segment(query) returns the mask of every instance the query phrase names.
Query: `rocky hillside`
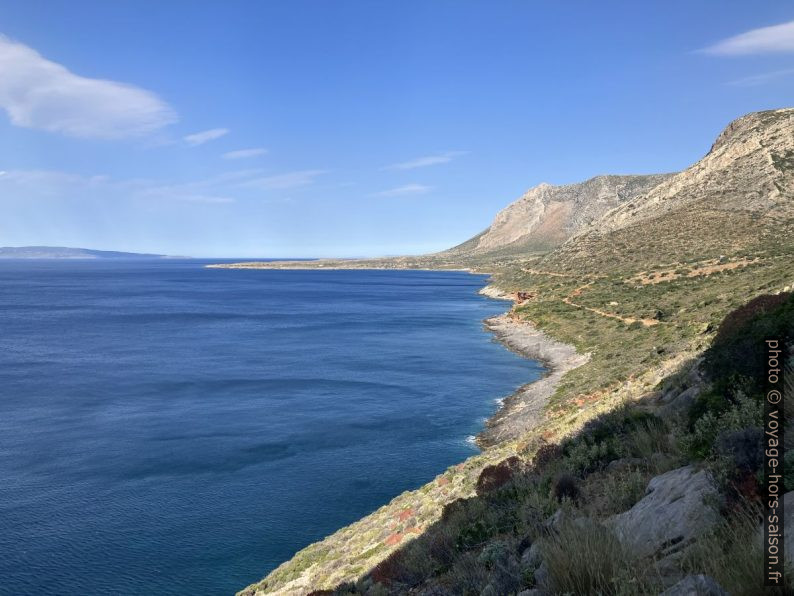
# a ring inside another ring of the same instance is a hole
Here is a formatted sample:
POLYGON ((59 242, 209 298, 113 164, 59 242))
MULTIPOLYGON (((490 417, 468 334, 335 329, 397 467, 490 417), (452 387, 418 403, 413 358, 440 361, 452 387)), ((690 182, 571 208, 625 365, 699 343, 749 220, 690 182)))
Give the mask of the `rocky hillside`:
POLYGON ((532 391, 518 391, 485 429, 485 452, 442 474, 435 482, 401 496, 371 515, 300 552, 244 594, 304 594, 320 588, 342 594, 583 594, 598 593, 655 594, 682 581, 673 594, 691 593, 692 586, 719 584, 732 594, 756 594, 760 552, 754 540, 759 487, 760 395, 750 382, 763 376, 748 368, 739 384, 735 372, 753 362, 745 357, 766 333, 794 339, 794 297, 784 294, 794 286, 794 108, 750 114, 730 124, 703 159, 679 174, 636 183, 646 189, 614 199, 595 222, 595 211, 562 196, 597 197, 599 188, 617 188, 620 177, 605 177, 569 187, 562 194, 540 187, 514 214, 536 214, 534 232, 524 234, 507 216, 470 241, 439 256, 354 263, 316 263, 312 266, 470 267, 492 272, 492 285, 515 300, 507 318, 534 327, 588 357, 564 374, 540 408, 532 391), (536 254, 542 240, 563 243, 550 252, 536 254))
POLYGON ((441 254, 472 255, 494 253, 544 252, 554 248, 585 227, 597 220, 608 211, 649 191, 670 177, 667 173, 654 175, 610 175, 598 176, 581 183, 557 186, 543 183, 531 189, 497 214, 489 228, 466 242, 441 254))
POLYGON ((615 208, 572 238, 559 250, 549 255, 545 262, 549 266, 577 268, 618 269, 653 261, 678 263, 693 259, 740 257, 747 254, 771 256, 779 252, 782 243, 789 242, 794 201, 794 109, 782 109, 750 114, 731 123, 721 134, 705 157, 682 172, 668 178, 645 194, 641 194, 615 208))

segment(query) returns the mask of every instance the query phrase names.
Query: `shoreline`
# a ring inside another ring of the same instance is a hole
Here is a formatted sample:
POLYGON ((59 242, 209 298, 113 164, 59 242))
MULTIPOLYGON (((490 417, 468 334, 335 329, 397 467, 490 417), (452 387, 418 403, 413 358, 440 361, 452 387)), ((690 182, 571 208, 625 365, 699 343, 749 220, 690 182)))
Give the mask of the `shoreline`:
MULTIPOLYGON (((561 379, 566 373, 588 362, 591 355, 578 353, 574 346, 556 340, 547 335, 530 322, 516 319, 509 311, 483 321, 485 328, 507 349, 529 360, 540 362, 545 370, 540 378, 520 386, 514 393, 504 399, 496 412, 486 420, 485 427, 475 438, 476 443, 483 451, 518 438, 541 422, 545 408, 561 379)), ((492 286, 485 286, 502 295, 492 296, 481 290, 481 294, 498 299, 511 299, 492 286)))
MULTIPOLYGON (((271 571, 261 580, 239 591, 238 596, 258 596, 269 594, 305 595, 317 590, 328 589, 347 581, 354 581, 366 571, 373 568, 401 547, 406 540, 418 535, 440 518, 449 503, 475 495, 477 482, 484 467, 496 464, 515 454, 511 441, 540 422, 546 405, 564 374, 588 361, 590 354, 580 355, 573 346, 553 339, 529 322, 516 319, 511 307, 506 312, 482 321, 484 328, 504 347, 522 357, 541 363, 545 369, 541 377, 522 385, 501 403, 474 438, 475 445, 481 450, 444 471, 428 483, 398 495, 372 512, 305 547, 271 571), (362 552, 370 553, 365 557, 361 557, 362 552)), ((489 284, 479 289, 478 294, 491 299, 505 300, 515 304, 517 296, 489 284)), ((473 274, 488 274, 468 269, 458 270, 473 274)), ((446 271, 435 267, 426 271, 446 271)), ((339 269, 365 269, 347 267, 339 269)))
MULTIPOLYGON (((554 339, 543 332, 530 322, 519 320, 512 315, 512 308, 506 312, 482 321, 486 330, 507 349, 526 359, 539 362, 545 369, 540 377, 522 385, 509 396, 497 399, 499 406, 495 412, 487 418, 482 429, 472 439, 473 444, 483 451, 515 439, 539 424, 542 420, 544 409, 561 379, 566 373, 588 362, 590 354, 579 354, 573 346, 554 339)), ((462 272, 474 275, 491 275, 491 273, 470 268, 453 267, 387 266, 377 263, 378 259, 357 261, 362 266, 353 266, 357 260, 343 261, 333 260, 311 261, 260 261, 208 264, 203 267, 212 269, 315 270, 391 270, 436 272, 441 271, 462 272)), ((509 301, 514 305, 518 302, 516 295, 506 292, 491 284, 487 284, 478 290, 478 294, 490 299, 509 301)))

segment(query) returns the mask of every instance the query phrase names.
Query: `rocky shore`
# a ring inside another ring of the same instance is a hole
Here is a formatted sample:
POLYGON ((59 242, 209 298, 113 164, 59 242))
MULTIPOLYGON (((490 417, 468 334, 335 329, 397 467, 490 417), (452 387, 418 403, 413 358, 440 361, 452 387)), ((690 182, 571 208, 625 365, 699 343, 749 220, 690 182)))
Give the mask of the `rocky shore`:
POLYGON ((567 372, 588 362, 590 354, 579 354, 574 347, 556 340, 545 334, 530 323, 506 313, 486 320, 485 325, 494 335, 496 339, 512 351, 527 358, 539 361, 544 365, 546 372, 542 378, 524 385, 504 401, 499 411, 486 422, 486 427, 477 437, 477 444, 484 449, 506 441, 515 439, 533 428, 541 421, 545 407, 560 380, 567 372))

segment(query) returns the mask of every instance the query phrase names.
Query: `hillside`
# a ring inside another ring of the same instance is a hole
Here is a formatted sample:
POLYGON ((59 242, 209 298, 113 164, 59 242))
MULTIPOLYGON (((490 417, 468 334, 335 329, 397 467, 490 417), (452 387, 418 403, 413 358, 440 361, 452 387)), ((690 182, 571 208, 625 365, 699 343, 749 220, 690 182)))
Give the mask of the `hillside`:
POLYGON ((793 298, 786 294, 794 285, 794 108, 750 114, 728 125, 703 160, 610 208, 589 225, 582 214, 565 241, 544 255, 529 247, 515 251, 517 235, 505 232, 499 249, 477 252, 488 230, 453 251, 424 257, 356 262, 332 261, 311 266, 469 267, 491 273, 491 292, 509 295, 515 302, 506 320, 533 328, 589 357, 564 374, 541 408, 544 417, 538 422, 531 392, 517 392, 478 438, 484 453, 446 471, 430 484, 399 496, 371 515, 298 553, 244 594, 305 594, 314 589, 336 590, 338 594, 512 594, 599 593, 656 594, 690 575, 712 576, 732 594, 754 594, 761 555, 755 541, 761 413, 747 354, 766 332, 794 338, 793 298), (741 381, 729 372, 747 368, 741 381), (718 508, 699 506, 705 502, 724 504, 718 508))
POLYGON ((157 254, 137 253, 96 250, 81 248, 42 246, 26 246, 24 247, 0 247, 0 259, 148 259, 167 258, 166 256, 157 254))
POLYGON ((582 229, 598 219, 608 211, 647 192, 669 178, 669 174, 651 175, 610 175, 598 176, 581 183, 558 186, 543 183, 533 188, 498 213, 489 227, 473 238, 440 254, 449 256, 484 255, 491 253, 512 254, 545 252, 558 246, 582 229))

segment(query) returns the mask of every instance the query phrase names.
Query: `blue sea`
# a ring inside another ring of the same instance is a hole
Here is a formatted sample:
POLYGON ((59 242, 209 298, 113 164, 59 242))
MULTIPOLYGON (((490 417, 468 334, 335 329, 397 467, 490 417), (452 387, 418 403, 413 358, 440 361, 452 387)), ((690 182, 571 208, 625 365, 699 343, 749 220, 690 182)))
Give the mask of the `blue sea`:
POLYGON ((205 269, 199 260, 156 261, 0 261, 0 594, 230 594, 257 580, 301 548, 362 517, 405 490, 416 488, 477 451, 468 440, 497 408, 495 400, 540 375, 540 366, 510 353, 483 331, 481 320, 504 311, 507 305, 477 295, 486 278, 459 272, 381 271, 301 271, 205 269))

